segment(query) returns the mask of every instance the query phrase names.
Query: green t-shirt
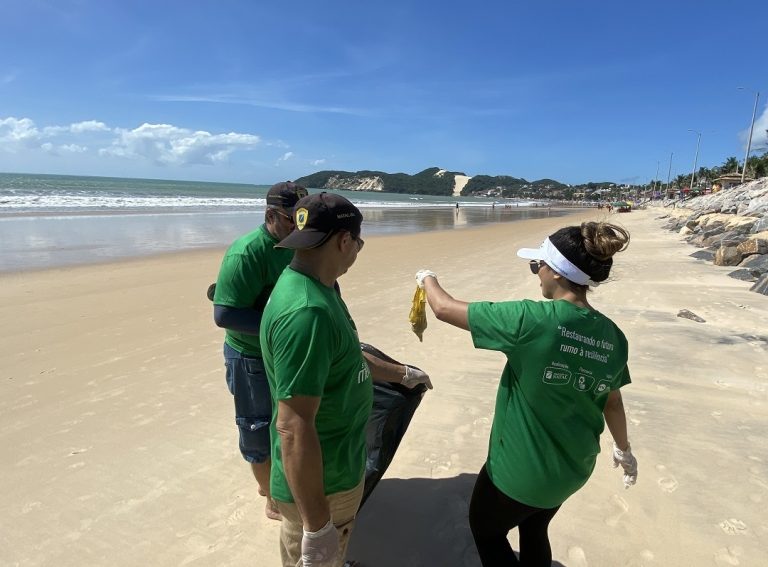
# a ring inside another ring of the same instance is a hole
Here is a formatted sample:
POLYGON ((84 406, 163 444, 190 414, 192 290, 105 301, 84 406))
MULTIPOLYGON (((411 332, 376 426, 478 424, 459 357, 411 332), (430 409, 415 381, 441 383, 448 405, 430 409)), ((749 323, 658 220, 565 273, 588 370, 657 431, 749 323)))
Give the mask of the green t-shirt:
POLYGON ((270 427, 272 453, 271 486, 272 497, 283 502, 294 502, 286 480, 281 452, 281 441, 276 429, 278 402, 298 395, 322 398, 315 422, 322 452, 325 495, 353 489, 363 478, 366 456, 366 425, 372 408, 373 390, 369 368, 362 355, 355 325, 337 291, 289 267, 284 271, 273 290, 263 315, 261 331, 262 352, 273 400, 273 415, 270 427))
POLYGON ((630 382, 627 360, 627 341, 620 329, 601 313, 576 306, 564 300, 538 302, 526 300, 500 303, 481 302, 469 304, 468 320, 475 347, 503 352, 507 358, 498 391, 490 440, 487 470, 496 487, 513 499, 534 507, 551 508, 559 505, 586 483, 593 470, 599 449, 599 437, 604 427, 603 409, 610 391, 630 382))
MULTIPOLYGON (((251 307, 259 311, 263 310, 275 283, 284 269, 292 260, 293 250, 273 247, 279 241, 268 232, 265 225, 261 225, 258 229, 234 241, 223 258, 216 284, 213 303, 217 305, 239 308, 251 307)), ((261 350, 259 336, 234 331, 227 329, 225 342, 245 356, 261 357, 261 350)))

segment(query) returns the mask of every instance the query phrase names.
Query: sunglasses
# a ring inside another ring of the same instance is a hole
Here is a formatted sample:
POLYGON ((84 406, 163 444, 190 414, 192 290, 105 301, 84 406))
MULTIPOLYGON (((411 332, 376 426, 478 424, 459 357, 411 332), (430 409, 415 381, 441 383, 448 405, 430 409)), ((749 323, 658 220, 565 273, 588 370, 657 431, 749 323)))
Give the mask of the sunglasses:
POLYGON ((532 273, 532 274, 537 275, 543 265, 546 265, 546 263, 542 261, 536 260, 533 260, 529 261, 529 267, 532 273))
POLYGON ((276 214, 284 218, 290 222, 291 224, 295 224, 294 220, 292 215, 289 215, 277 209, 272 209, 276 214))
POLYGON ((363 248, 365 243, 363 239, 358 236, 355 236, 350 233, 351 238, 357 243, 358 248, 358 252, 360 252, 363 248))

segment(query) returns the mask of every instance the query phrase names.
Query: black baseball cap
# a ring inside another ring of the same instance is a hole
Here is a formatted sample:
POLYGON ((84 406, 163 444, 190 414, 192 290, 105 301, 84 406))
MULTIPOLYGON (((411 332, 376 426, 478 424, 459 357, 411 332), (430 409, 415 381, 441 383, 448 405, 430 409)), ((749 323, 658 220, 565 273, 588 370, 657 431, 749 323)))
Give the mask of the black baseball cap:
POLYGON ((266 198, 267 206, 279 207, 288 210, 292 210, 299 199, 308 195, 308 191, 304 187, 289 181, 274 184, 268 191, 266 198))
POLYGON ((348 200, 340 195, 323 192, 302 197, 295 205, 294 213, 295 229, 285 238, 278 243, 275 247, 294 249, 310 249, 321 245, 333 234, 340 231, 349 231, 355 238, 360 235, 363 216, 359 209, 348 200))

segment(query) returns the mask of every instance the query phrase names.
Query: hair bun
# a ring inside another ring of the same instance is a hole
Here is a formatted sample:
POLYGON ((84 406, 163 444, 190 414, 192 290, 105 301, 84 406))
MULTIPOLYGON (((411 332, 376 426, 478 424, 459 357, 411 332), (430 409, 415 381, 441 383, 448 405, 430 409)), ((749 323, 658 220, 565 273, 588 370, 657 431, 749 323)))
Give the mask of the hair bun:
POLYGON ((581 232, 586 250, 590 255, 599 260, 604 261, 610 260, 615 253, 625 250, 628 245, 630 238, 628 231, 618 226, 609 223, 599 222, 585 222, 581 224, 581 232))

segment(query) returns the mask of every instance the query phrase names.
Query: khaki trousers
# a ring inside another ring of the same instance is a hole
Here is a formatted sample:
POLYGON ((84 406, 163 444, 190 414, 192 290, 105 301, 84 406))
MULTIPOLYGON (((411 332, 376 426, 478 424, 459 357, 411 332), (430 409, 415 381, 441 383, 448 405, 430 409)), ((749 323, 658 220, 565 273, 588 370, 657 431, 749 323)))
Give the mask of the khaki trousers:
MULTIPOLYGON (((346 553, 357 513, 362 499, 364 484, 362 480, 356 487, 350 490, 332 494, 327 496, 332 521, 337 530, 339 537, 339 554, 333 567, 343 567, 346 557, 346 553)), ((282 517, 280 537, 280 546, 281 558, 283 567, 303 567, 301 555, 301 545, 303 534, 303 522, 296 504, 277 501, 277 505, 282 517)))

